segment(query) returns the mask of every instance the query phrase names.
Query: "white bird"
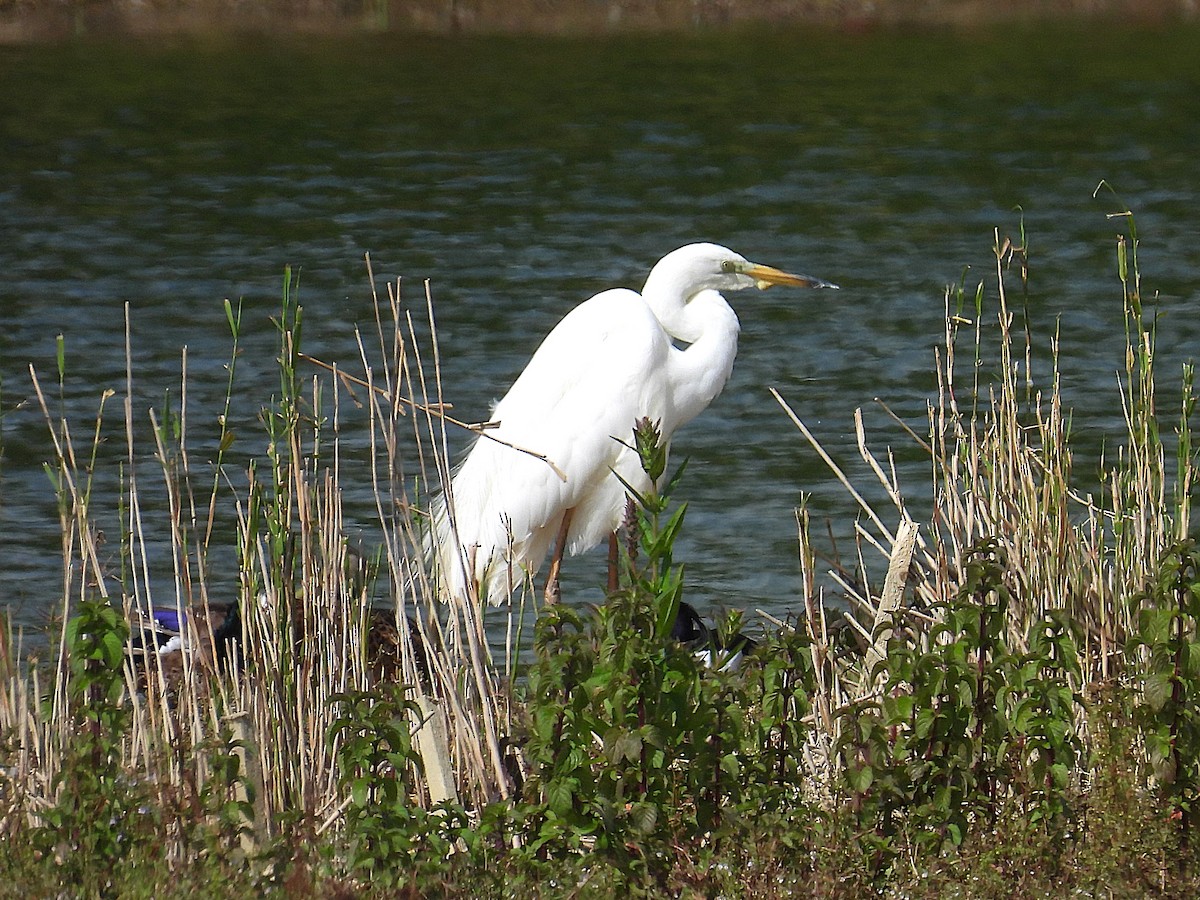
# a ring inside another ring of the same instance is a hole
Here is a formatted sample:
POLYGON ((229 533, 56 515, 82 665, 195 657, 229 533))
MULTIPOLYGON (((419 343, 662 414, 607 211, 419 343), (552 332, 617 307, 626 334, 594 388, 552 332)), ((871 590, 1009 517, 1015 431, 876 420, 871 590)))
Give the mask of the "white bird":
POLYGON ((634 424, 645 417, 658 424, 665 441, 709 405, 725 386, 733 367, 740 327, 737 316, 718 291, 782 285, 837 288, 828 282, 750 262, 730 249, 710 243, 695 243, 674 250, 652 267, 641 294, 628 289, 606 290, 575 307, 550 332, 491 416, 495 426, 477 439, 433 511, 432 549, 443 595, 466 599, 472 587, 494 605, 505 601, 525 578, 535 575, 553 544, 556 549, 546 598, 552 602, 557 592, 557 568, 565 549, 573 556, 595 546, 618 529, 626 506, 626 489, 614 473, 642 492, 650 485, 631 446, 634 424))

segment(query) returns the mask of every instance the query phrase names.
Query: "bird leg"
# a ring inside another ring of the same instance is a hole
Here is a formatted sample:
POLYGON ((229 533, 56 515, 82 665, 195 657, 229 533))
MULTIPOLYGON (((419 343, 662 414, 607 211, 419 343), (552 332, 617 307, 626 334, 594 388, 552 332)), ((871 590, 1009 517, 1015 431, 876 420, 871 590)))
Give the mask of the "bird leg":
POLYGON ((544 595, 545 605, 555 605, 561 600, 561 594, 559 579, 562 559, 566 549, 568 534, 574 508, 565 511, 555 547, 547 579, 544 595))

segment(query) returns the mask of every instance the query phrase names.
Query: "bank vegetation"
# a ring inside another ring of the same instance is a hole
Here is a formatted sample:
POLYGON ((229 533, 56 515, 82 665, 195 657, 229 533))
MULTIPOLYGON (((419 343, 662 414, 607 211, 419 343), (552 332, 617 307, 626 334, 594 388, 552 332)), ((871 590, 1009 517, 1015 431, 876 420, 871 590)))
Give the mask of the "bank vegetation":
MULTIPOLYGON (((1125 429, 1106 437, 1099 472, 1075 472, 1072 437, 1087 426, 1063 404, 1056 335, 1030 334, 1023 313, 1025 246, 996 235, 993 272, 980 284, 950 287, 927 420, 898 430, 924 457, 931 489, 918 516, 900 489, 890 451, 876 446, 857 416, 859 450, 875 482, 855 485, 783 395, 779 413, 862 506, 852 558, 818 563, 807 509, 796 510, 801 586, 788 621, 736 610, 714 632, 749 632, 759 645, 735 671, 668 636, 688 584, 672 548, 684 520, 687 471, 634 503, 617 590, 596 608, 570 601, 539 610, 536 591, 511 609, 438 601, 423 562, 427 502, 449 477, 448 430, 458 426, 441 391, 432 302, 372 282, 378 318, 359 335, 361 359, 338 366, 303 355, 303 310, 289 275, 278 320, 278 382, 262 400, 263 457, 235 462, 236 437, 225 429, 210 447, 191 444, 187 404, 152 409, 153 446, 137 444, 131 362, 123 394, 99 396, 94 420, 74 422, 56 411, 64 373, 30 372, 55 450, 46 470, 58 500, 62 540, 62 622, 51 652, 30 660, 11 626, 0 634, 0 896, 621 896, 1195 896, 1200 885, 1194 850, 1200 768, 1200 555, 1190 511, 1196 485, 1193 370, 1155 372, 1160 300, 1143 286, 1133 217, 1119 214, 1113 289, 1125 308, 1126 350, 1113 398, 1125 429), (93 489, 100 424, 113 414, 128 436, 117 497, 93 489), (345 536, 342 489, 367 480, 377 500, 377 544, 366 548, 345 536), (233 518, 238 596, 222 598, 212 584, 221 514, 233 518), (343 407, 366 409, 368 463, 343 458, 343 407), (173 578, 151 578, 151 547, 169 544, 173 578), (166 514, 142 502, 150 480, 167 487, 166 514), (178 652, 165 645, 163 610, 176 613, 178 652), (115 509, 121 535, 100 534, 115 509)), ((635 437, 650 472, 667 466, 650 422, 635 437)), ((239 307, 230 303, 229 397, 238 390, 239 307)))

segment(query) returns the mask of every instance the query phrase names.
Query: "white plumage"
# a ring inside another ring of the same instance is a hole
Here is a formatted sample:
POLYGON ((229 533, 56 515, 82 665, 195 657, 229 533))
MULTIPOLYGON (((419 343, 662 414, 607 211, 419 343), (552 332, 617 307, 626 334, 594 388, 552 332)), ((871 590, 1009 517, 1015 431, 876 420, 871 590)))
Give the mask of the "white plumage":
POLYGON ((783 284, 807 287, 836 287, 826 282, 754 264, 725 247, 701 242, 670 252, 652 268, 641 294, 624 288, 603 291, 576 307, 550 332, 491 416, 498 426, 487 433, 508 443, 546 456, 566 477, 564 481, 547 462, 486 437, 479 437, 453 478, 449 493, 435 505, 432 541, 436 572, 444 595, 467 597, 469 577, 493 605, 504 601, 525 576, 535 574, 559 535, 566 514, 571 511, 565 549, 573 555, 592 548, 618 527, 625 507, 625 490, 612 471, 643 491, 649 484, 631 448, 633 424, 645 416, 659 424, 664 441, 701 411, 721 392, 731 372, 737 348, 738 318, 718 291, 783 284))

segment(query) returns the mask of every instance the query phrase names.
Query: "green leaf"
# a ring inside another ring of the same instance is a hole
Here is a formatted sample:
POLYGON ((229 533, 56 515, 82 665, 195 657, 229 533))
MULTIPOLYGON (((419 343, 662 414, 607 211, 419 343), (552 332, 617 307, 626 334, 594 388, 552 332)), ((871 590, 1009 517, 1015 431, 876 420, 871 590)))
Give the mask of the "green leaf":
POLYGON ((1152 672, 1147 676, 1143 686, 1143 694, 1146 704, 1155 712, 1159 712, 1171 698, 1173 687, 1173 676, 1163 672, 1152 672))
POLYGON ((103 633, 101 640, 102 641, 103 659, 107 667, 116 668, 122 661, 124 649, 124 639, 121 634, 114 630, 110 630, 103 633))
POLYGON ((912 717, 915 706, 915 698, 911 695, 902 695, 885 699, 885 710, 889 710, 888 721, 894 724, 907 723, 912 717))
POLYGON ((605 739, 605 745, 609 752, 609 757, 613 762, 618 764, 623 760, 634 762, 640 757, 642 746, 642 738, 635 732, 621 732, 617 729, 613 729, 605 739))
POLYGON ((864 793, 870 788, 874 781, 874 772, 872 766, 865 765, 860 767, 849 770, 848 775, 851 789, 858 793, 864 793))
POLYGON ((649 835, 654 831, 658 818, 658 806, 646 800, 632 804, 629 813, 631 823, 634 830, 643 835, 649 835))
POLYGON ((1147 752, 1153 761, 1160 763, 1171 756, 1171 744, 1169 732, 1165 727, 1158 730, 1149 732, 1145 736, 1147 752))
POLYGON ((571 812, 573 805, 574 792, 579 787, 579 782, 573 778, 554 779, 547 785, 546 798, 549 808, 559 816, 566 816, 571 812))
POLYGON ((948 822, 946 828, 948 837, 952 844, 956 846, 961 846, 963 839, 963 833, 959 824, 955 822, 948 822))
POLYGON ((1055 763, 1051 768, 1051 774, 1053 783, 1055 787, 1061 790, 1066 788, 1069 778, 1069 767, 1064 763, 1055 763))
POLYGON ((917 711, 914 728, 915 735, 918 739, 923 740, 927 738, 932 730, 936 721, 937 711, 929 706, 925 706, 917 711))

